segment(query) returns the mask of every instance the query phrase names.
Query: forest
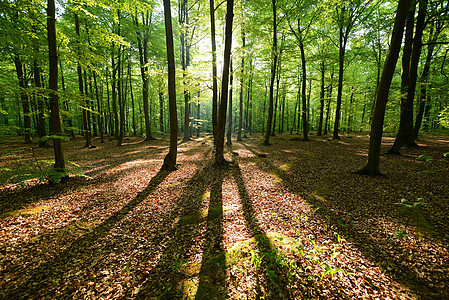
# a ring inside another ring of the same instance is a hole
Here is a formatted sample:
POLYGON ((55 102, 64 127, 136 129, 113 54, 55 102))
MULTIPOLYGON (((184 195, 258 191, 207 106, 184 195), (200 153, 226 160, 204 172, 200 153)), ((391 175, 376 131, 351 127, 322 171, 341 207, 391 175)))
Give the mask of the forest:
POLYGON ((220 0, 122 0, 0 0, 0 299, 448 299, 449 294, 449 2, 442 0, 325 0, 220 0))

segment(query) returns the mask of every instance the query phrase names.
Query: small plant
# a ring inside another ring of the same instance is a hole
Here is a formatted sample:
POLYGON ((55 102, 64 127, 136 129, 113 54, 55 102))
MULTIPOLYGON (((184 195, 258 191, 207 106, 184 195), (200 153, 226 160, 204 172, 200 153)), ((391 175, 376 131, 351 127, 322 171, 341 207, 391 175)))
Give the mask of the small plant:
POLYGON ((406 238, 407 236, 407 231, 405 230, 398 230, 394 232, 395 234, 395 238, 399 239, 406 238))
POLYGON ((406 199, 401 199, 401 201, 395 204, 402 207, 402 213, 409 216, 413 218, 417 225, 421 226, 431 231, 433 231, 433 227, 426 219, 423 214, 423 212, 422 208, 425 207, 431 207, 431 205, 430 204, 425 202, 424 198, 418 198, 416 202, 411 202, 406 199))
POLYGON ((174 274, 180 271, 181 268, 184 263, 184 260, 182 259, 171 262, 169 262, 169 266, 171 270, 172 274, 174 274))
POLYGON ((443 158, 449 158, 449 152, 447 152, 443 154, 443 158))
POLYGON ((418 157, 415 159, 419 161, 423 161, 427 164, 426 165, 427 170, 423 170, 418 172, 418 174, 433 174, 438 173, 438 172, 434 170, 433 161, 434 163, 434 159, 432 156, 425 154, 423 154, 418 157))

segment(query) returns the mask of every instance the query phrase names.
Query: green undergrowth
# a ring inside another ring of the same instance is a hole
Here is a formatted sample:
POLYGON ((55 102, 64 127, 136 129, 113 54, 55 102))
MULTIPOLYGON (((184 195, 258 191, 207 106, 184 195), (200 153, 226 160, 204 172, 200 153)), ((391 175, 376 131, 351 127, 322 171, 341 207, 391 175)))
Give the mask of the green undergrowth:
POLYGON ((60 206, 56 206, 40 205, 42 206, 38 206, 31 208, 27 208, 16 210, 1 214, 0 218, 12 217, 16 217, 21 216, 26 217, 30 216, 47 211, 55 209, 66 209, 66 207, 60 206))
POLYGON ((244 289, 252 290, 256 299, 289 293, 287 289, 292 289, 296 282, 306 279, 319 281, 326 277, 331 277, 338 273, 346 274, 343 269, 333 266, 332 262, 339 254, 338 249, 342 239, 337 235, 337 242, 332 249, 327 247, 318 245, 313 239, 299 238, 295 239, 278 232, 269 232, 260 234, 246 240, 237 243, 231 248, 215 256, 210 257, 201 263, 190 263, 186 261, 171 262, 170 267, 174 276, 180 278, 176 286, 171 286, 160 295, 157 299, 166 299, 168 294, 180 299, 225 299, 227 294, 227 287, 214 285, 210 282, 200 283, 201 278, 219 276, 224 273, 230 274, 231 278, 230 283, 237 288, 241 285, 250 284, 242 279, 252 272, 257 280, 244 289))

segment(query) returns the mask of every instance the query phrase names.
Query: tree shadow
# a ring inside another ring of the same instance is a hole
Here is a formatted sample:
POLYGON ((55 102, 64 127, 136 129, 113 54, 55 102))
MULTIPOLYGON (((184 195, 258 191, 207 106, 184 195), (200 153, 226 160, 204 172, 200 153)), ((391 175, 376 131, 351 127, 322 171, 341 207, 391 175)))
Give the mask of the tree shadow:
POLYGON ((92 256, 92 252, 96 242, 104 236, 128 214, 151 194, 167 176, 170 172, 160 171, 151 180, 145 189, 141 192, 132 200, 99 225, 94 228, 76 240, 67 248, 61 253, 50 261, 44 263, 32 271, 30 276, 24 282, 17 286, 13 287, 5 287, 4 292, 4 299, 21 299, 38 296, 39 292, 51 290, 56 284, 71 268, 75 264, 84 258, 92 256))
POLYGON ((212 168, 213 176, 213 180, 211 186, 210 199, 207 220, 207 230, 205 236, 205 242, 203 249, 202 263, 199 275, 199 280, 198 289, 195 298, 199 300, 206 299, 222 299, 226 298, 225 274, 226 264, 226 256, 224 251, 223 238, 223 209, 222 186, 224 176, 228 173, 227 170, 212 168))
POLYGON ((290 292, 287 287, 288 283, 287 271, 284 266, 282 266, 278 260, 277 253, 278 251, 267 236, 265 231, 261 228, 256 216, 252 203, 252 200, 247 191, 240 167, 236 163, 236 166, 232 168, 232 174, 237 184, 240 198, 247 227, 251 235, 256 241, 258 249, 257 249, 261 258, 261 263, 257 272, 263 277, 261 281, 257 275, 256 297, 264 295, 261 289, 263 287, 269 299, 290 299, 291 297, 290 292))
POLYGON ((158 299, 174 299, 183 298, 184 290, 189 288, 189 280, 197 275, 195 270, 195 266, 190 266, 188 260, 191 251, 195 251, 194 246, 196 244, 195 239, 201 236, 201 229, 204 225, 204 214, 201 210, 202 203, 207 197, 207 191, 213 179, 213 169, 209 160, 206 166, 202 168, 190 179, 184 189, 185 191, 177 200, 177 205, 180 211, 176 224, 167 235, 169 239, 165 245, 163 250, 156 265, 143 280, 146 280, 136 296, 137 299, 147 299, 153 297, 158 297, 158 299))
POLYGON ((71 177, 63 182, 57 184, 43 183, 28 188, 13 190, 15 191, 5 191, 0 194, 0 215, 5 217, 11 212, 23 208, 29 204, 37 202, 43 199, 51 199, 74 189, 83 188, 93 183, 84 177, 71 177))
MULTIPOLYGON (((405 286, 412 292, 414 297, 418 296, 428 299, 445 299, 449 297, 447 286, 447 275, 444 270, 448 265, 447 261, 443 266, 439 260, 432 261, 424 258, 420 262, 432 274, 431 278, 423 277, 420 270, 416 267, 412 268, 417 262, 411 261, 410 254, 413 248, 407 248, 403 245, 390 239, 379 239, 355 227, 353 223, 345 216, 349 215, 348 206, 344 203, 340 203, 341 200, 332 198, 333 201, 327 200, 328 196, 318 196, 314 195, 313 188, 307 185, 311 182, 303 182, 299 184, 291 173, 299 172, 303 172, 304 168, 299 163, 293 164, 289 173, 275 166, 272 161, 267 160, 255 162, 259 168, 265 172, 270 172, 276 169, 276 175, 282 179, 282 183, 288 190, 304 199, 315 208, 315 213, 321 220, 327 224, 340 235, 357 247, 358 250, 366 257, 371 260, 386 273, 405 286)), ((248 149, 256 153, 249 145, 243 145, 248 149)), ((416 260, 421 254, 413 252, 416 260)), ((335 181, 340 179, 336 176, 335 181)), ((337 191, 331 190, 334 194, 337 191)))

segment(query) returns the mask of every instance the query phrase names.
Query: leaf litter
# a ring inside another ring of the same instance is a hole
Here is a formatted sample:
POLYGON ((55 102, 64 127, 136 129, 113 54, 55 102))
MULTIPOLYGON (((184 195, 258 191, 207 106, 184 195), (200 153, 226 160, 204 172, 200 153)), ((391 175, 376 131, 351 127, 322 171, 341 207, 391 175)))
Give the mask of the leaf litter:
MULTIPOLYGON (((0 188, 1 213, 0 258, 0 298, 78 298, 101 299, 129 298, 146 299, 388 299, 449 299, 448 211, 449 203, 449 162, 441 155, 448 150, 449 141, 442 137, 427 136, 419 148, 403 149, 403 156, 381 156, 381 168, 386 176, 373 178, 352 174, 366 161, 367 136, 353 135, 339 142, 317 137, 311 142, 300 142, 278 135, 270 147, 262 146, 260 137, 254 136, 227 148, 226 158, 233 161, 228 169, 213 168, 212 144, 201 139, 182 144, 179 155, 179 169, 171 173, 159 172, 168 143, 165 139, 148 142, 133 137, 124 147, 115 147, 115 141, 108 141, 94 150, 80 150, 80 140, 65 142, 64 148, 68 160, 76 163, 89 178, 72 176, 67 182, 51 185, 31 179, 24 185, 7 184, 0 188), (432 159, 422 160, 424 154, 432 159)), ((1 158, 0 166, 12 169, 15 163, 26 164, 32 160, 30 151, 17 140, 12 142, 17 151, 1 158)), ((34 149, 38 159, 51 159, 51 150, 34 149)), ((383 151, 394 140, 386 136, 383 151)))

